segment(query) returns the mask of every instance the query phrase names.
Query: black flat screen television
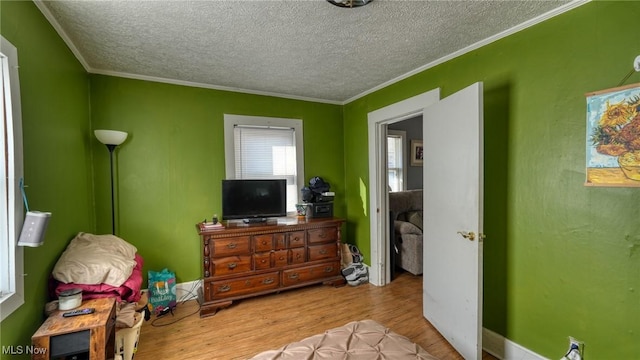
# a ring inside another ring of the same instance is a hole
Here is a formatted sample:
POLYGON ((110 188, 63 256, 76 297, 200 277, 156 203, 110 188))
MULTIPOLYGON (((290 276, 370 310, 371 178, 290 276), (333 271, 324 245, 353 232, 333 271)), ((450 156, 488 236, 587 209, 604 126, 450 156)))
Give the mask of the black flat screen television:
POLYGON ((222 220, 242 219, 246 222, 262 222, 271 217, 281 217, 287 215, 286 186, 286 180, 282 179, 266 179, 262 180, 254 179, 236 179, 232 180, 222 180, 222 220))

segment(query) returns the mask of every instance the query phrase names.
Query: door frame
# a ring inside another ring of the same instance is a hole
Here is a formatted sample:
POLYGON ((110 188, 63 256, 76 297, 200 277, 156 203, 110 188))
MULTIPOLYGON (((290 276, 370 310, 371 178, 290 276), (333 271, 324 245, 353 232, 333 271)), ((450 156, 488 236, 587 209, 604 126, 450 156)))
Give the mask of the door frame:
POLYGON ((368 113, 369 198, 370 240, 371 255, 369 277, 369 283, 378 286, 383 286, 391 281, 391 269, 387 266, 390 262, 388 207, 388 188, 380 185, 387 184, 386 157, 386 129, 387 125, 422 115, 424 108, 440 100, 440 89, 437 88, 429 91, 395 103, 368 113))

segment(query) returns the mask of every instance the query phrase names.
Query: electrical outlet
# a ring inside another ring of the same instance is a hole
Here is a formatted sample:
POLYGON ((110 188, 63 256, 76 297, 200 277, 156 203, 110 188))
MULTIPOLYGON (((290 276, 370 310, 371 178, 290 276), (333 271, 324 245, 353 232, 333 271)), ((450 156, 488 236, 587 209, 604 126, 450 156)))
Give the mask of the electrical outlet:
POLYGON ((584 352, 584 343, 570 336, 569 339, 569 347, 568 354, 570 354, 575 355, 569 359, 582 359, 584 352))

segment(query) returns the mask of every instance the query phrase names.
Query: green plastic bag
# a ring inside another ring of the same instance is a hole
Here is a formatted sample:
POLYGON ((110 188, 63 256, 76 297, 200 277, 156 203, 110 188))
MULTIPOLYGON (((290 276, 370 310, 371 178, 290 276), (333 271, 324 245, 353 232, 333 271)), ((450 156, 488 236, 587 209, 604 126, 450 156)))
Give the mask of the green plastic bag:
POLYGON ((153 271, 148 271, 149 304, 151 305, 151 311, 157 315, 167 308, 173 309, 176 305, 176 282, 175 273, 165 268, 159 272, 153 271))

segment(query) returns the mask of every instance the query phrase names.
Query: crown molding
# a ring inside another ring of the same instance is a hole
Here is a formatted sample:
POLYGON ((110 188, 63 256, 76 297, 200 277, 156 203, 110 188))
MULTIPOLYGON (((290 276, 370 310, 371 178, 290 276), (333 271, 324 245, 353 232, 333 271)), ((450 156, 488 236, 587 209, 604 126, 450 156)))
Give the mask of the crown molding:
POLYGON ((592 1, 590 0, 576 0, 538 16, 525 22, 445 56, 383 83, 344 101, 338 101, 262 91, 193 82, 149 76, 125 73, 113 71, 94 69, 90 66, 62 27, 41 0, 33 0, 34 3, 68 46, 77 59, 88 73, 99 74, 133 79, 209 89, 275 97, 337 105, 345 105, 398 82, 448 61, 480 48, 501 39, 576 8, 592 1))
POLYGON ((241 93, 256 95, 267 96, 297 100, 338 105, 343 105, 343 102, 324 99, 320 99, 279 93, 231 87, 223 86, 187 81, 165 78, 120 72, 105 70, 93 69, 90 73, 95 74, 112 76, 146 81, 157 82, 190 87, 195 87, 216 90, 241 93))
POLYGON ((44 6, 43 0, 33 0, 35 5, 41 12, 49 22, 66 44, 83 67, 87 72, 91 72, 91 68, 85 59, 67 34, 62 27, 57 21, 53 15, 45 5, 44 6))
POLYGON ((34 3, 49 22, 72 52, 77 59, 88 73, 105 75, 140 80, 192 87, 204 88, 209 89, 249 94, 282 98, 305 101, 338 105, 343 105, 343 102, 331 100, 306 97, 293 95, 262 91, 215 85, 186 81, 134 74, 105 70, 95 69, 91 67, 82 55, 71 39, 47 7, 43 4, 43 0, 33 0, 34 3))
POLYGON ((592 0, 574 0, 574 1, 552 10, 497 34, 466 47, 411 71, 381 84, 364 92, 342 102, 343 106, 374 92, 401 81, 419 73, 475 50, 501 39, 547 20, 576 8, 591 1, 592 0))

